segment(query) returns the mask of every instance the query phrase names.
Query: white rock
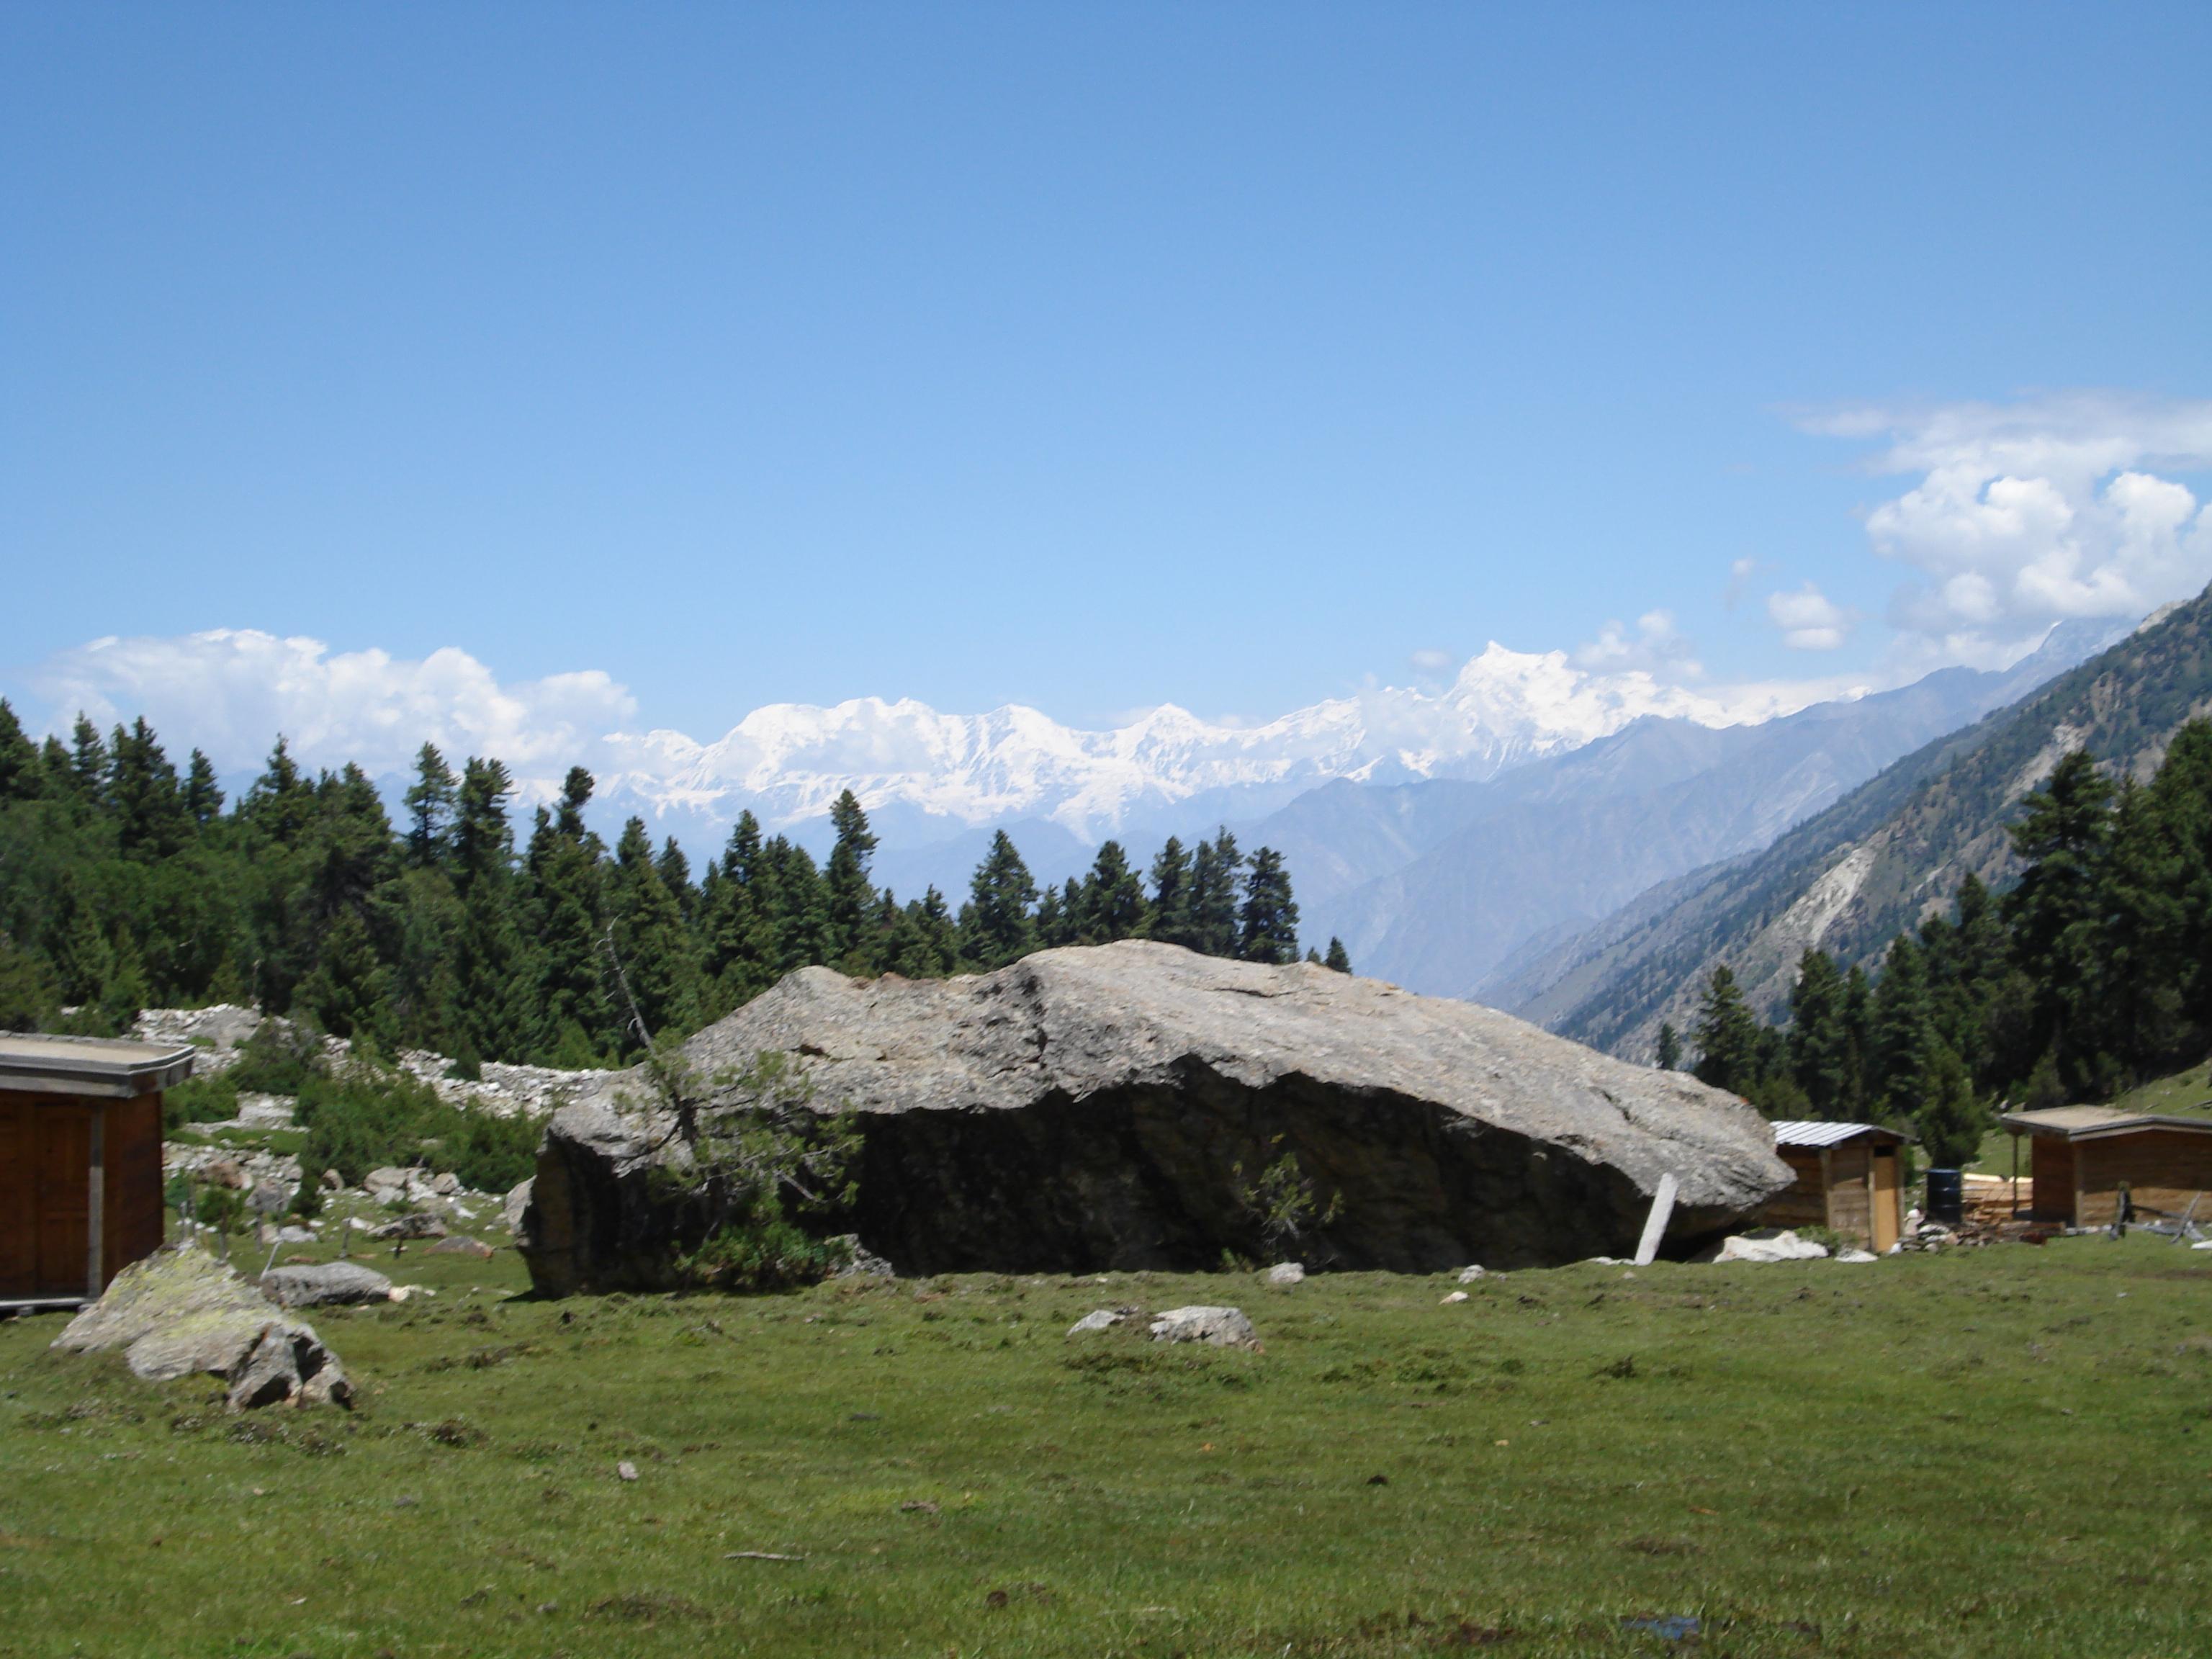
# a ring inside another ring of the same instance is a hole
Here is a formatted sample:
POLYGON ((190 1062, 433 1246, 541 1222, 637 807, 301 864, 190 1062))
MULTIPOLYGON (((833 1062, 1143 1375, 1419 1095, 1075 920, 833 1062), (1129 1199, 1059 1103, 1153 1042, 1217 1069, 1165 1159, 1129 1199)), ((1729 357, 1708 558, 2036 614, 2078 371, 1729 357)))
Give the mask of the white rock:
POLYGON ((1727 1239, 1715 1261, 1721 1262, 1738 1261, 1767 1263, 1826 1258, 1828 1252, 1825 1247, 1801 1237, 1793 1231, 1784 1231, 1769 1238, 1753 1238, 1738 1235, 1727 1239))
POLYGON ((1087 1314, 1069 1328, 1067 1335, 1071 1337, 1077 1334, 1105 1330, 1122 1322, 1126 1316, 1115 1310, 1101 1309, 1087 1314))
POLYGON ((526 1179, 510 1190, 503 1202, 501 1218, 503 1225, 511 1232, 520 1232, 524 1217, 530 1205, 534 1185, 533 1177, 526 1179))
POLYGON ((1469 1293, 1464 1291, 1454 1291, 1442 1298, 1442 1304, 1450 1304, 1464 1303, 1470 1299, 1469 1293))
POLYGON ((384 1167, 369 1171, 362 1181, 363 1188, 373 1195, 394 1192, 404 1193, 410 1180, 407 1170, 391 1167, 384 1167))
POLYGON ((429 1184, 430 1190, 438 1196, 450 1197, 463 1190, 459 1177, 451 1170, 436 1173, 429 1184))
POLYGON ((1197 1341, 1216 1346, 1252 1346, 1256 1343, 1256 1334, 1249 1320, 1239 1308, 1194 1305, 1167 1310, 1157 1316, 1149 1328, 1154 1341, 1181 1342, 1197 1341))
POLYGON ((639 1478, 639 1473, 634 1463, 628 1460, 623 1460, 617 1462, 616 1471, 617 1477, 624 1482, 635 1482, 639 1478))
POLYGON ((1470 1265, 1462 1270, 1458 1276, 1458 1284, 1465 1285, 1475 1282, 1486 1277, 1486 1269, 1479 1265, 1470 1265))
POLYGON ((2193 1250, 2202 1251, 2212 1250, 2212 1239, 2208 1239, 2193 1243, 2190 1248, 2193 1250))
POLYGON ((1869 1251, 1854 1248, 1845 1248, 1836 1254, 1834 1261, 1845 1263, 1866 1263, 1877 1261, 1879 1258, 1869 1251))
POLYGON ((1270 1268, 1267 1275, 1267 1281, 1270 1285, 1286 1286, 1300 1284, 1306 1275, 1302 1264, 1293 1261, 1277 1264, 1270 1268))

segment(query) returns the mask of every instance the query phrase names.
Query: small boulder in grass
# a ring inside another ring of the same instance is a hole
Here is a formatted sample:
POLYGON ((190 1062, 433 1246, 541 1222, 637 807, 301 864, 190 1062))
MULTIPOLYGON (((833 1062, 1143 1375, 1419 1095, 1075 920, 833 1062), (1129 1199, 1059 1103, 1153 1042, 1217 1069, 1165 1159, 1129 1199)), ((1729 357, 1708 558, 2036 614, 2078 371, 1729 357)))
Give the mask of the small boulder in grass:
POLYGON ((1071 1337, 1079 1334, 1104 1331, 1123 1322, 1127 1315, 1115 1310, 1100 1309, 1087 1314, 1071 1326, 1066 1334, 1071 1337))
POLYGON ((1154 1341, 1176 1342, 1202 1342, 1212 1346, 1253 1347, 1257 1346, 1256 1334, 1249 1318, 1237 1308, 1195 1305, 1168 1310, 1157 1316, 1149 1329, 1154 1341))
POLYGON ((390 1300, 392 1283, 386 1275, 356 1261, 339 1261, 314 1265, 279 1267, 264 1274, 259 1282, 262 1291, 280 1305, 287 1308, 357 1304, 390 1300))
POLYGON ((382 1241, 401 1241, 445 1238, 447 1231, 441 1220, 434 1214, 417 1211, 401 1215, 391 1222, 372 1228, 369 1237, 382 1241))
POLYGON ((1267 1282, 1273 1286, 1289 1287, 1301 1283, 1306 1275, 1302 1263, 1293 1261, 1277 1264, 1270 1268, 1267 1275, 1267 1282))
POLYGON ((428 1247, 428 1253, 465 1255, 478 1260, 489 1259, 495 1254, 494 1247, 465 1235, 457 1235, 444 1238, 428 1247))

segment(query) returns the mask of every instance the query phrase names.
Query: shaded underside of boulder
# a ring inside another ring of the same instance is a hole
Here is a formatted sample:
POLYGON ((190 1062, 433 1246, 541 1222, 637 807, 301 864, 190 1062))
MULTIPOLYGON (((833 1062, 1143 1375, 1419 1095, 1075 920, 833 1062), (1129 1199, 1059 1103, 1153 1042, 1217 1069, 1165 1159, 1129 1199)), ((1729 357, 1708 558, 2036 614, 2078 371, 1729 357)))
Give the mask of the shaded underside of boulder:
MULTIPOLYGON (((902 1272, 1211 1268, 1228 1252, 1259 1260, 1269 1244, 1247 1194, 1266 1166, 1290 1154, 1332 1218, 1308 1229, 1295 1246, 1310 1264, 1425 1273, 1477 1260, 1507 1267, 1632 1252, 1660 1176, 1674 1172, 1681 1188, 1665 1248, 1686 1254, 1788 1183, 1765 1121, 1744 1103, 1681 1075, 1634 1067, 1479 1006, 1427 998, 1310 965, 1266 967, 1129 942, 1042 952, 995 974, 929 982, 852 980, 821 969, 802 969, 685 1046, 708 1115, 753 1103, 735 1077, 764 1052, 781 1053, 811 1081, 817 1110, 851 1109, 863 1139, 857 1200, 844 1224, 902 1272)), ((680 1124, 642 1073, 631 1073, 559 1112, 547 1131, 519 1244, 542 1291, 659 1285, 703 1223, 660 1170, 684 1156, 680 1124)))

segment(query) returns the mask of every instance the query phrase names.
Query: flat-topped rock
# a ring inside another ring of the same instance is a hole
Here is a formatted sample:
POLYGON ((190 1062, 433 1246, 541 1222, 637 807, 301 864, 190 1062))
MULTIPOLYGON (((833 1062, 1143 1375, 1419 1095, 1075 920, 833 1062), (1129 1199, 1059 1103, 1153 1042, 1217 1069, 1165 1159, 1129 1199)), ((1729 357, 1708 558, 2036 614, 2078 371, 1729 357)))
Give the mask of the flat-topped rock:
MULTIPOLYGON (((1674 1172, 1680 1187, 1665 1248, 1680 1254, 1753 1212, 1790 1181, 1765 1122, 1746 1103, 1686 1076, 1628 1065, 1498 1012, 1308 965, 1273 967, 1206 957, 1164 944, 1128 942, 1040 952, 995 974, 922 982, 802 969, 685 1045, 701 1114, 743 1111, 751 1102, 735 1078, 773 1050, 811 1080, 815 1109, 853 1111, 865 1144, 852 1231, 903 1273, 1212 1267, 1227 1251, 1256 1260, 1273 1253, 1248 1191, 1263 1168, 1288 1153, 1333 1215, 1294 1241, 1308 1266, 1435 1272, 1476 1259, 1508 1267, 1632 1253, 1660 1176, 1674 1172)), ((690 1240, 649 1176, 678 1141, 672 1116, 641 1071, 611 1074, 551 1121, 519 1243, 541 1291, 650 1286, 690 1240)))

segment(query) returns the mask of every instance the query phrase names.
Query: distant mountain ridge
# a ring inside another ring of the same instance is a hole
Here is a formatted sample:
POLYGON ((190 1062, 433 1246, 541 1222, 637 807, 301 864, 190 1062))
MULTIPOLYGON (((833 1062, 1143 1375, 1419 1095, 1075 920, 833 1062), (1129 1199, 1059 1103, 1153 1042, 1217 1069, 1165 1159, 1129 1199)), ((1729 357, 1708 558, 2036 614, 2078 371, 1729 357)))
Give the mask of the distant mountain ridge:
POLYGON ((2147 778, 2180 723, 2212 708, 2212 588, 2154 617, 2124 638, 2019 702, 1914 751, 1761 850, 1712 864, 1650 890, 1595 926, 1510 962, 1486 988, 1501 1005, 1561 1033, 1632 1058, 1645 1057, 1662 1018, 1686 1026, 1712 966, 1726 961, 1756 1006, 1771 1015, 1785 1002, 1801 951, 1815 944, 1844 962, 1872 962, 1897 932, 1949 902, 1967 872, 2001 885, 2014 872, 2006 830, 2022 797, 2070 750, 2086 747, 2114 772, 2147 778))

